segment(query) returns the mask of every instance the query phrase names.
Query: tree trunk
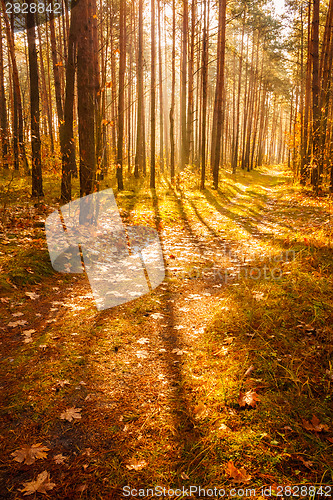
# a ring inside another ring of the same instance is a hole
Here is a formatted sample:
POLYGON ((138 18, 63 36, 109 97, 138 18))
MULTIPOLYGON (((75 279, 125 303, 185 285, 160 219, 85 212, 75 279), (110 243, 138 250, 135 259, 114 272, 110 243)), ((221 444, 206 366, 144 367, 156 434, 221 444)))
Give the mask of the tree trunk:
POLYGON ((190 52, 188 68, 188 109, 187 114, 187 150, 186 163, 188 164, 190 160, 190 152, 193 162, 193 135, 194 107, 193 103, 194 89, 193 79, 194 67, 194 59, 195 37, 196 8, 196 0, 192 0, 191 17, 191 31, 190 48, 190 52))
POLYGON ((137 117, 137 135, 136 146, 135 167, 134 176, 138 179, 140 170, 145 176, 146 170, 145 138, 144 100, 144 71, 143 48, 143 0, 139 0, 138 43, 138 52, 137 75, 138 100, 137 117))
POLYGON ((46 112, 48 125, 48 129, 51 145, 51 149, 52 155, 54 152, 54 143, 53 130, 51 110, 50 109, 46 81, 44 63, 42 49, 43 43, 42 45, 41 31, 39 25, 37 28, 38 35, 38 39, 40 48, 39 55, 40 53, 40 71, 42 87, 42 92, 44 108, 46 112))
POLYGON ((124 190, 123 179, 123 157, 124 123, 125 116, 124 109, 125 88, 124 87, 125 78, 126 60, 126 1, 122 0, 120 3, 120 29, 119 48, 120 52, 119 65, 119 87, 118 110, 118 130, 117 153, 116 169, 118 190, 124 190))
POLYGON ((9 50, 12 72, 14 92, 14 123, 14 134, 17 129, 17 136, 14 135, 14 162, 18 169, 18 164, 15 160, 20 156, 22 160, 25 172, 29 174, 29 167, 26 155, 23 130, 23 120, 22 103, 20 86, 15 52, 13 28, 11 28, 6 10, 5 0, 1 0, 3 18, 5 22, 6 30, 7 45, 9 50), (18 142, 18 149, 16 147, 15 142, 18 142), (18 154, 16 156, 16 148, 17 150, 18 154))
POLYGON ((181 171, 185 166, 187 157, 187 153, 188 147, 187 148, 186 111, 186 94, 187 72, 187 56, 188 34, 188 0, 182 0, 183 6, 182 40, 181 70, 181 114, 180 120, 181 132, 181 171))
POLYGON ((172 4, 173 18, 172 41, 172 85, 171 96, 170 119, 170 169, 171 183, 175 182, 174 181, 175 173, 175 145, 174 122, 175 98, 175 32, 176 30, 175 25, 176 21, 175 6, 175 0, 173 0, 172 4))
POLYGON ((214 160, 213 167, 213 181, 214 189, 218 189, 218 182, 220 159, 222 132, 223 111, 222 107, 224 80, 225 45, 225 34, 226 12, 226 0, 219 0, 219 20, 218 27, 220 34, 220 43, 217 50, 218 64, 218 72, 216 86, 216 96, 215 100, 216 106, 216 133, 213 130, 213 134, 215 133, 215 150, 213 156, 214 160))
POLYGON ((162 60, 161 37, 161 4, 160 0, 158 0, 158 33, 159 41, 158 46, 159 68, 159 113, 160 135, 160 169, 162 173, 164 170, 164 145, 163 114, 163 83, 162 60))
MULTIPOLYGON (((203 32, 202 55, 202 109, 201 132, 201 178, 200 189, 203 190, 205 189, 206 163, 206 133, 207 111, 207 91, 208 69, 208 41, 207 0, 204 0, 204 27, 203 32)), ((208 13, 209 11, 209 5, 208 7, 208 13)))
POLYGON ((232 156, 232 170, 235 175, 238 164, 238 159, 239 137, 240 113, 241 84, 242 69, 243 61, 244 40, 245 28, 246 10, 245 8, 244 13, 242 28, 241 49, 239 61, 238 82, 237 102, 236 115, 236 121, 235 128, 236 126, 235 135, 235 141, 234 148, 232 156))
POLYGON ((6 98, 5 94, 4 81, 3 51, 2 36, 2 26, 0 21, 0 121, 1 135, 2 157, 2 162, 3 168, 8 169, 8 136, 7 113, 6 98))
POLYGON ((155 33, 155 0, 151 0, 151 154, 150 177, 150 188, 155 190, 155 148, 156 120, 155 111, 156 89, 155 87, 156 83, 155 67, 156 61, 155 33))
POLYGON ((312 106, 313 126, 312 130, 313 158, 312 184, 317 192, 318 186, 322 180, 318 169, 319 149, 319 135, 320 121, 319 98, 319 6, 319 0, 313 0, 312 36, 312 106))
MULTIPOLYGON (((30 103, 31 125, 31 138, 32 160, 32 197, 43 197, 42 167, 41 164, 41 145, 39 123, 40 125, 39 96, 39 85, 38 68, 36 42, 35 23, 35 14, 28 12, 26 19, 28 46, 29 67, 30 89, 30 103)), ((33 2, 30 0, 28 6, 33 2)))
POLYGON ((76 6, 77 12, 78 29, 77 50, 77 84, 78 106, 78 123, 79 139, 80 161, 80 197, 87 195, 93 192, 93 188, 95 171, 95 128, 94 117, 95 113, 94 108, 94 77, 93 54, 91 53, 92 43, 92 21, 89 16, 88 0, 80 0, 76 6))
MULTIPOLYGON (((65 100, 64 107, 64 123, 60 123, 60 139, 62 146, 62 169, 61 198, 62 202, 67 203, 71 200, 71 179, 72 173, 76 171, 75 149, 73 123, 74 119, 74 96, 75 82, 76 60, 77 45, 76 34, 76 26, 78 22, 76 2, 72 4, 72 10, 68 43, 67 57, 66 78, 65 100)), ((58 113, 62 111, 61 101, 58 109, 58 113)))

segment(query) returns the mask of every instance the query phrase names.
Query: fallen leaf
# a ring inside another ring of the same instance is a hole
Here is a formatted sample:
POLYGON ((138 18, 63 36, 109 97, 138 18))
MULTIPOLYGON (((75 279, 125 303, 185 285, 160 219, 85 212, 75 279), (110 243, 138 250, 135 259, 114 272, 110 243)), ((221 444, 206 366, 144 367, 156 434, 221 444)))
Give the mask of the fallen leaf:
POLYGON ((57 454, 59 455, 55 455, 53 458, 56 464, 64 464, 65 460, 67 460, 68 457, 61 455, 63 454, 57 454))
POLYGON ((61 387, 62 388, 66 385, 70 385, 70 383, 67 379, 65 380, 61 380, 57 381, 57 384, 56 385, 61 387))
POLYGON ((147 338, 142 337, 142 339, 141 337, 138 341, 137 339, 137 343, 141 344, 142 345, 148 343, 149 343, 149 339, 147 338))
POLYGON ((212 354, 215 356, 221 355, 221 356, 229 354, 227 353, 229 352, 227 347, 221 347, 223 348, 218 351, 212 354))
POLYGON ((12 313, 12 316, 15 317, 19 317, 23 316, 23 313, 22 312, 18 312, 16 313, 12 313))
POLYGON ((246 377, 251 374, 254 369, 254 367, 252 364, 247 370, 244 375, 244 377, 246 377))
POLYGON ((314 415, 313 414, 311 422, 308 421, 304 419, 302 419, 302 424, 303 428, 309 431, 319 432, 328 431, 328 426, 324 424, 320 424, 320 422, 318 418, 314 415))
POLYGON ((12 322, 8 323, 8 327, 12 327, 23 326, 27 324, 27 321, 23 320, 19 320, 15 322, 12 322))
POLYGON ((313 463, 311 461, 307 461, 301 456, 297 456, 298 459, 302 462, 305 467, 309 468, 309 469, 313 467, 313 463))
POLYGON ((71 422, 75 419, 81 419, 81 413, 80 415, 81 408, 78 408, 72 407, 70 408, 65 410, 60 416, 60 418, 68 421, 71 422))
POLYGON ((180 476, 182 478, 180 479, 187 480, 189 479, 189 477, 186 473, 182 472, 180 476))
POLYGON ((184 350, 181 350, 177 348, 174 348, 172 351, 172 353, 178 355, 178 356, 188 353, 184 350))
POLYGON ((139 351, 138 352, 137 350, 136 355, 139 359, 143 359, 148 357, 149 353, 147 351, 143 350, 139 351))
POLYGON ((10 454, 14 457, 13 460, 21 463, 23 462, 28 465, 30 465, 34 463, 36 459, 47 458, 47 452, 50 449, 42 445, 42 443, 38 443, 31 446, 23 446, 22 448, 15 451, 10 454))
POLYGON ((132 463, 126 465, 126 468, 130 470, 135 470, 137 471, 142 469, 147 466, 147 462, 144 460, 140 460, 142 461, 132 461, 132 463))
POLYGON ((233 481, 238 482, 247 482, 251 479, 251 475, 248 474, 244 468, 238 469, 234 466, 233 461, 229 461, 227 464, 226 469, 226 473, 233 481))
POLYGON ((40 296, 34 292, 25 292, 25 295, 28 296, 31 300, 35 300, 39 298, 40 296))
POLYGON ((222 431, 222 433, 224 433, 228 434, 232 432, 232 430, 227 426, 223 423, 218 427, 219 432, 220 431, 222 431))
POLYGON ((33 341, 32 336, 31 338, 31 334, 25 334, 24 343, 32 343, 33 341))
POLYGON ((245 393, 246 394, 241 394, 239 398, 239 404, 241 407, 245 407, 246 405, 250 406, 254 408, 260 399, 259 395, 254 391, 250 390, 245 393))
POLYGON ((47 494, 47 491, 53 489, 56 484, 50 482, 50 476, 48 472, 44 471, 40 474, 39 474, 36 481, 32 481, 23 483, 24 488, 19 490, 20 491, 25 494, 23 496, 30 495, 37 492, 45 494, 47 494))
POLYGON ((154 319, 161 319, 165 317, 161 314, 159 313, 154 313, 150 315, 152 316, 151 317, 154 319))
POLYGON ((87 489, 87 485, 85 484, 81 484, 83 485, 79 485, 76 489, 76 491, 81 492, 81 493, 85 491, 87 489))
POLYGON ((207 408, 206 407, 203 403, 199 403, 194 409, 194 414, 196 419, 198 419, 205 416, 207 412, 207 408))

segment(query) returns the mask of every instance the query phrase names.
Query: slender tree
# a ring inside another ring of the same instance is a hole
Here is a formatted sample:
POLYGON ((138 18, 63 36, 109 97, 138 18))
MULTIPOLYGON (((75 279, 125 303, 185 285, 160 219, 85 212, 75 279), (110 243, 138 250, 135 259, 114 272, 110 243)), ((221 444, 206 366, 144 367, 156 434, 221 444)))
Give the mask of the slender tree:
MULTIPOLYGON (((92 47, 92 21, 89 17, 89 9, 88 0, 80 0, 76 5, 77 11, 77 84, 78 108, 78 125, 79 139, 80 161, 80 197, 84 196, 93 192, 95 169, 95 140, 94 77, 94 73, 92 47)), ((91 2, 96 0, 89 0, 91 2)))
MULTIPOLYGON (((71 179, 72 175, 76 170, 74 133, 74 101, 75 81, 77 46, 77 33, 76 31, 78 23, 77 14, 78 16, 78 9, 75 2, 72 3, 72 10, 68 42, 68 48, 66 72, 66 83, 64 109, 64 121, 60 123, 60 137, 62 157, 62 170, 61 193, 61 199, 65 204, 71 200, 71 179)), ((59 95, 59 101, 56 97, 58 116, 63 114, 61 100, 59 95)))
POLYGON ((125 80, 126 58, 126 1, 124 0, 120 2, 120 26, 119 49, 120 53, 119 64, 119 86, 118 109, 118 132, 117 155, 116 169, 118 190, 124 190, 123 177, 123 158, 124 136, 124 121, 125 117, 124 108, 125 90, 124 86, 125 80))
POLYGON ((181 137, 181 169, 183 169, 186 163, 188 156, 187 131, 186 125, 187 121, 186 112, 186 95, 187 73, 188 42, 188 0, 182 0, 183 6, 182 29, 182 44, 181 67, 181 94, 180 111, 181 113, 180 117, 181 137))
POLYGON ((171 96, 170 119, 170 170, 171 182, 174 183, 175 171, 175 138, 174 125, 175 121, 174 117, 175 111, 175 48, 176 26, 175 0, 173 0, 172 3, 172 85, 171 96))
MULTIPOLYGON (((31 138, 32 160, 32 197, 44 197, 43 189, 41 155, 40 122, 39 97, 39 82, 35 27, 36 23, 35 16, 30 7, 26 16, 26 21, 28 44, 29 70, 30 84, 30 104, 31 126, 31 138)), ((29 0, 29 7, 33 0, 29 0)))
POLYGON ((9 168, 8 167, 8 134, 7 113, 7 109, 5 92, 4 81, 4 72, 3 55, 2 32, 2 24, 0 20, 0 128, 1 134, 2 156, 2 164, 5 169, 9 168))
POLYGON ((151 154, 150 177, 150 188, 155 189, 155 153, 156 131, 156 103, 155 105, 156 99, 156 67, 155 69, 156 61, 155 32, 155 0, 151 0, 151 93, 151 135, 151 154))
POLYGON ((138 32, 138 43, 137 78, 138 101, 137 114, 137 136, 136 145, 135 168, 134 175, 138 179, 140 170, 145 174, 146 172, 145 137, 144 103, 144 71, 143 48, 143 0, 139 0, 139 9, 138 32))
MULTIPOLYGON (((206 140, 207 112, 207 96, 208 66, 208 25, 207 4, 207 0, 204 0, 204 23, 202 45, 202 104, 201 135, 201 182, 200 187, 202 190, 205 188, 206 168, 206 140)), ((208 12, 209 10, 209 4, 208 6, 208 12)))
POLYGON ((220 159, 221 146, 222 128, 222 121, 223 115, 222 102, 224 83, 224 73, 225 51, 225 34, 226 12, 226 0, 219 0, 219 19, 218 28, 220 33, 219 40, 219 45, 217 49, 218 66, 218 70, 216 86, 216 96, 215 100, 216 110, 216 130, 213 130, 213 134, 217 134, 214 141, 215 145, 213 169, 213 185, 216 190, 218 187, 218 182, 220 159))
POLYGON ((312 105, 313 127, 312 132, 313 154, 312 183, 316 191, 321 182, 321 178, 319 174, 319 139, 320 121, 319 98, 319 13, 320 11, 319 0, 313 0, 312 36, 312 41, 311 45, 312 51, 312 105))

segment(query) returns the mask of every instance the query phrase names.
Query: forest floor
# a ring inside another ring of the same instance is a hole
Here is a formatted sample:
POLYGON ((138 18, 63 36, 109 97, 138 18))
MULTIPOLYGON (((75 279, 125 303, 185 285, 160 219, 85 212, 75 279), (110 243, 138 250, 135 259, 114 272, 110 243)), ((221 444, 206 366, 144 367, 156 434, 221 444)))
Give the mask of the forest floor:
MULTIPOLYGON (((308 190, 293 185, 289 172, 282 166, 234 175, 225 174, 219 190, 197 190, 195 176, 187 175, 175 189, 161 176, 155 193, 147 188, 147 181, 126 181, 127 190, 115 195, 124 223, 150 225, 159 231, 165 260, 166 280, 151 293, 119 306, 98 313, 86 275, 57 274, 51 267, 43 228, 46 216, 58 206, 59 178, 45 178, 45 202, 33 206, 26 178, 2 179, 4 187, 0 195, 0 392, 1 396, 0 421, 0 498, 20 499, 27 493, 40 497, 44 489, 52 499, 112 499, 161 496, 165 498, 220 498, 244 498, 325 498, 333 495, 333 428, 332 417, 333 359, 332 206, 329 197, 314 198, 308 190)), ((102 188, 115 186, 106 180, 102 188)))

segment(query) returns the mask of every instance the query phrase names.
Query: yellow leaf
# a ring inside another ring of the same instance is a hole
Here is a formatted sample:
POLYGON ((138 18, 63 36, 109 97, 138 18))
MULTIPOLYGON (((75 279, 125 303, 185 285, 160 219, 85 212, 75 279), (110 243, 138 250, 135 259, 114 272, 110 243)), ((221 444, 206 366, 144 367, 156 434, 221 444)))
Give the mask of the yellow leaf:
POLYGON ((45 494, 47 494, 47 491, 53 489, 56 484, 50 482, 50 476, 48 472, 44 471, 40 474, 39 474, 36 481, 32 481, 23 483, 24 488, 20 490, 18 490, 25 494, 23 496, 30 495, 37 492, 45 494))
POLYGON ((23 462, 28 465, 30 465, 34 463, 36 459, 47 458, 47 452, 50 449, 42 445, 42 443, 38 443, 31 446, 24 446, 20 449, 10 454, 14 457, 13 460, 21 463, 23 462))

